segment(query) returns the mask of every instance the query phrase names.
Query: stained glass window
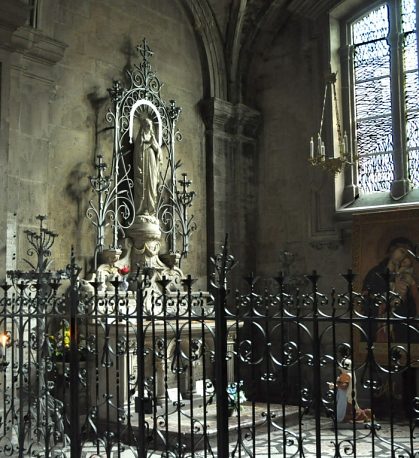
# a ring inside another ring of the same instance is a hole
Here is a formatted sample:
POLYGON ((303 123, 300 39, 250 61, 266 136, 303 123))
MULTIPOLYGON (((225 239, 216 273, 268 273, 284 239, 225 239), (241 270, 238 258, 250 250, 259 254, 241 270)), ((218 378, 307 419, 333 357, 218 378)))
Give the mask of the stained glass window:
POLYGON ((400 0, 400 10, 395 10, 397 2, 390 0, 376 6, 351 24, 351 43, 354 49, 353 72, 353 84, 355 135, 358 158, 358 185, 363 192, 389 191, 394 178, 394 162, 407 160, 408 168, 408 178, 415 188, 419 188, 419 90, 416 0, 400 0), (396 52, 397 40, 391 39, 391 34, 395 35, 401 26, 402 57, 396 52), (403 82, 403 101, 397 100, 397 86, 393 79, 400 78, 403 82), (402 148, 395 146, 395 137, 402 138, 402 148), (403 121, 399 124, 393 120, 400 111, 403 121), (394 109, 397 103, 398 111, 394 109), (403 155, 403 159, 396 156, 403 155))
POLYGON ((404 38, 403 47, 403 66, 405 86, 406 125, 407 137, 407 152, 409 171, 409 178, 415 188, 419 188, 419 89, 418 66, 418 48, 416 28, 416 0, 403 0, 402 5, 402 30, 404 38))

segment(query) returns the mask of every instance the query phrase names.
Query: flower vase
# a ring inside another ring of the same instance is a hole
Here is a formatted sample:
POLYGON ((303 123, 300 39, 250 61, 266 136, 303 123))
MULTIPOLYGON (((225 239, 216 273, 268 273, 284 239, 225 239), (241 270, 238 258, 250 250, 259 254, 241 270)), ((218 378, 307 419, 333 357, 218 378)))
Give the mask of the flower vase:
POLYGON ((124 291, 128 291, 129 285, 128 279, 128 275, 130 271, 130 267, 127 265, 124 266, 118 269, 118 273, 121 278, 121 283, 119 287, 120 290, 124 291))
POLYGON ((126 277, 125 276, 122 280, 122 284, 121 287, 123 291, 128 291, 129 285, 129 283, 126 277))
POLYGON ((118 286, 119 291, 123 291, 124 292, 128 291, 129 286, 129 282, 128 281, 127 276, 125 276, 120 278, 120 282, 119 287, 118 286))

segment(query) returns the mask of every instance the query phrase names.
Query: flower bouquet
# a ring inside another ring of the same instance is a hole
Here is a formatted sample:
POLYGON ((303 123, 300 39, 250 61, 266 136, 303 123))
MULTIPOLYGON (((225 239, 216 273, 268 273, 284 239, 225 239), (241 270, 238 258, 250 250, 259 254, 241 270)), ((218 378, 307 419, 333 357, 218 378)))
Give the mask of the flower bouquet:
POLYGON ((227 387, 228 400, 229 416, 231 416, 234 411, 238 411, 242 405, 247 399, 243 390, 243 381, 231 383, 227 387))
POLYGON ((122 289, 125 291, 127 291, 129 286, 128 280, 127 278, 130 271, 130 267, 128 265, 124 265, 123 267, 118 268, 118 273, 122 278, 122 289))
MULTIPOLYGON (((67 320, 63 320, 59 329, 55 334, 48 335, 49 347, 49 356, 59 361, 68 361, 70 354, 70 346, 71 342, 70 325, 67 320)), ((85 358, 88 351, 86 340, 83 335, 79 335, 78 342, 79 342, 78 349, 78 355, 80 360, 83 360, 85 358)))
POLYGON ((67 355, 70 348, 70 327, 68 321, 63 321, 62 325, 58 331, 53 335, 48 335, 51 350, 53 355, 57 358, 63 358, 67 355))

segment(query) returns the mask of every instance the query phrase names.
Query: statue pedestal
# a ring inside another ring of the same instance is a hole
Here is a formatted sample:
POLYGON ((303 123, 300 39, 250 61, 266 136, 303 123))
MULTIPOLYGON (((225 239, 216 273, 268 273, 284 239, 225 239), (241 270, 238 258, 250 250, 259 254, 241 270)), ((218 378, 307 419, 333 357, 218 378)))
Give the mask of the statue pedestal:
MULTIPOLYGON (((94 288, 89 282, 96 281, 100 283, 98 290, 101 293, 107 292, 111 295, 115 293, 113 280, 127 280, 126 276, 128 272, 137 270, 135 266, 139 267, 142 275, 147 277, 148 284, 146 289, 148 302, 153 294, 159 294, 163 292, 159 281, 164 278, 170 282, 166 286, 167 291, 176 291, 184 289, 181 282, 184 277, 182 270, 176 265, 179 261, 179 254, 171 253, 160 255, 161 241, 161 233, 158 220, 154 217, 148 215, 140 216, 127 232, 128 236, 125 241, 124 257, 121 258, 122 250, 118 249, 108 249, 103 251, 102 258, 102 263, 89 278, 80 280, 83 291, 90 295, 94 295, 94 288)), ((147 302, 144 309, 149 310, 147 302)))
POLYGON ((127 232, 134 243, 132 255, 132 263, 135 264, 137 263, 145 267, 156 268, 165 267, 158 257, 161 246, 161 233, 158 220, 156 218, 149 216, 140 216, 136 217, 136 221, 127 232))
POLYGON ((145 215, 141 215, 137 217, 135 224, 127 232, 129 236, 134 242, 132 253, 132 265, 138 265, 147 272, 151 285, 151 289, 157 292, 161 292, 161 288, 156 282, 164 277, 170 281, 167 289, 171 291, 177 290, 181 288, 181 281, 184 276, 181 270, 176 266, 177 254, 170 254, 160 255, 161 241, 161 233, 158 220, 154 217, 145 215))

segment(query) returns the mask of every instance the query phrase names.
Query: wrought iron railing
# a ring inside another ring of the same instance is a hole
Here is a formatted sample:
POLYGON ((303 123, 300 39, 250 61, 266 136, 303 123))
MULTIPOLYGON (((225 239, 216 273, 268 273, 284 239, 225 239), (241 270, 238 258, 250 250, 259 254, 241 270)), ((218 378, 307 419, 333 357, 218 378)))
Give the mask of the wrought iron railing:
POLYGON ((354 275, 350 271, 344 275, 347 285, 346 292, 323 294, 318 289, 319 276, 314 272, 308 276, 310 287, 308 291, 288 293, 282 275, 276 277, 276 291, 259 291, 257 277, 247 277, 248 291, 228 295, 227 273, 235 263, 226 250, 214 261, 218 275, 214 280, 213 295, 194 291, 192 277, 184 279, 181 291, 171 291, 165 278, 160 282, 161 293, 149 290, 147 273, 139 274, 137 291, 124 291, 120 280, 113 281, 114 293, 100 293, 98 283, 92 282, 94 293, 86 293, 78 287, 78 268, 71 262, 62 285, 51 276, 41 282, 36 278, 21 278, 3 286, 0 302, 0 456, 97 457, 195 456, 216 457, 241 456, 385 456, 414 457, 419 451, 416 429, 419 409, 416 377, 419 364, 419 335, 416 309, 406 308, 408 302, 390 291, 390 276, 386 279, 388 290, 381 294, 357 293, 353 289, 354 275))

